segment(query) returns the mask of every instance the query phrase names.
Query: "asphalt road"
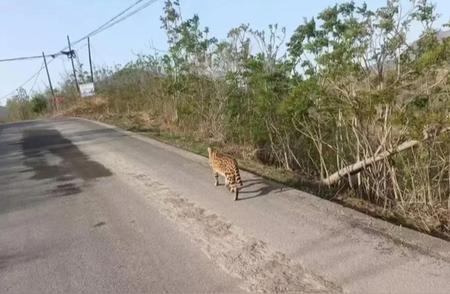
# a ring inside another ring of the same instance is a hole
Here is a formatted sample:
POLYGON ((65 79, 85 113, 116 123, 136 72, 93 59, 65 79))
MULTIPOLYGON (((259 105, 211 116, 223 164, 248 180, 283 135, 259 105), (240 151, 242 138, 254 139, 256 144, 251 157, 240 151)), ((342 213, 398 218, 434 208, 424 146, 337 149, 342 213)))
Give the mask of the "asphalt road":
POLYGON ((72 123, 49 123, 33 122, 0 127, 0 293, 167 293, 232 292, 239 291, 238 280, 227 274, 215 265, 172 223, 164 217, 127 183, 111 170, 86 155, 72 141, 53 128, 62 126, 66 130, 80 127, 79 133, 72 133, 72 139, 78 143, 93 144, 97 141, 109 140, 111 144, 120 139, 119 135, 102 130, 91 131, 72 123))
POLYGON ((232 195, 222 186, 216 187, 206 159, 158 142, 88 121, 72 119, 61 119, 0 125, 0 293, 219 293, 254 291, 278 292, 417 293, 450 293, 450 246, 447 242, 377 220, 300 191, 278 186, 246 172, 242 173, 244 184, 240 200, 235 202, 232 195))

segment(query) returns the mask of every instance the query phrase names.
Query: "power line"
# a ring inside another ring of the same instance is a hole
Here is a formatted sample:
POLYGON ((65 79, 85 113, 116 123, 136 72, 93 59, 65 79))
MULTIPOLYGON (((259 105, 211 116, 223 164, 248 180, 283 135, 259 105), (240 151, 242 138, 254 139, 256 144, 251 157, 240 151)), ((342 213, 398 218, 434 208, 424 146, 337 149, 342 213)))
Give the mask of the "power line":
POLYGON ((148 7, 158 1, 159 0, 150 0, 150 1, 144 4, 138 8, 130 12, 129 13, 106 26, 101 29, 94 32, 85 37, 86 40, 88 38, 86 37, 91 37, 100 33, 123 21, 139 12, 144 9, 148 7))
MULTIPOLYGON (((38 76, 44 68, 45 66, 46 65, 42 64, 39 70, 35 73, 19 86, 17 87, 13 90, 7 94, 1 97, 0 100, 1 101, 6 99, 11 95, 15 93, 17 89, 24 87, 26 84, 38 76)), ((49 61, 49 63, 54 60, 55 59, 53 59, 49 61)))
MULTIPOLYGON (((11 95, 15 93, 17 89, 18 89, 25 86, 28 83, 35 78, 36 78, 36 79, 32 88, 34 88, 37 78, 40 74, 45 67, 44 61, 41 66, 37 72, 36 72, 31 76, 24 82, 13 90, 0 98, 0 102, 6 99, 11 95)), ((47 62, 47 66, 48 65, 57 59, 55 58, 60 56, 63 54, 52 54, 47 56, 54 56, 56 57, 52 59, 47 62)), ((83 46, 78 48, 77 50, 79 50, 88 45, 86 44, 83 46)), ((42 55, 39 57, 42 58, 42 55)))
POLYGON ((73 43, 75 44, 82 41, 84 39, 91 36, 97 32, 98 31, 102 29, 110 23, 112 22, 134 7, 144 1, 145 0, 138 0, 133 4, 125 9, 115 16, 91 32, 85 36, 81 38, 75 42, 73 43))
MULTIPOLYGON (((36 72, 31 76, 24 82, 13 90, 0 98, 0 101, 2 101, 6 99, 11 95, 15 93, 17 89, 24 87, 27 84, 32 80, 35 79, 35 80, 31 89, 33 89, 36 83, 37 79, 42 71, 45 67, 45 65, 43 61, 41 65, 41 66, 37 72, 36 72)), ((52 59, 46 63, 48 65, 55 60, 57 59, 55 58, 56 59, 52 59)), ((78 50, 81 49, 80 47, 78 50)), ((42 54, 41 57, 42 59, 42 54)), ((58 56, 60 56, 59 54, 58 56)))
MULTIPOLYGON (((135 2, 135 3, 128 7, 112 18, 85 36, 76 41, 71 44, 75 45, 91 36, 92 36, 110 27, 109 25, 110 25, 113 21, 115 23, 111 25, 111 26, 117 23, 119 23, 114 21, 139 4, 145 0, 139 0, 135 2)), ((29 60, 42 58, 42 55, 36 55, 34 56, 28 56, 11 58, 1 59, 0 58, 0 62, 7 62, 14 61, 29 60)), ((50 57, 54 58, 57 56, 62 54, 63 53, 59 52, 58 53, 46 55, 46 57, 50 57)), ((67 47, 66 47, 59 51, 61 51, 67 49, 67 47)), ((151 1, 150 4, 151 4, 157 1, 151 1)), ((148 6, 150 5, 146 5, 145 7, 141 8, 140 9, 140 10, 148 6)))
MULTIPOLYGON (((0 101, 2 101, 6 99, 11 95, 15 93, 17 89, 24 87, 25 85, 35 78, 36 78, 37 81, 37 78, 45 67, 45 65, 43 61, 41 65, 41 66, 37 72, 36 72, 31 76, 24 82, 13 90, 0 98, 0 101)), ((53 62, 56 58, 55 59, 51 59, 51 60, 47 62, 47 66, 48 65, 53 62)), ((34 88, 35 85, 34 84, 32 88, 34 88)), ((42 59, 42 56, 41 57, 42 59)))
MULTIPOLYGON (((138 0, 133 4, 125 9, 109 20, 97 28, 81 38, 74 42, 72 42, 72 45, 76 45, 89 37, 93 36, 109 28, 118 23, 135 14, 141 10, 149 6, 159 0, 152 0, 135 10, 130 13, 119 19, 117 19, 130 10, 138 5, 145 0, 138 0)), ((12 58, 0 59, 0 62, 5 62, 16 61, 37 59, 42 58, 42 55, 37 55, 35 56, 30 56, 18 57, 12 58)), ((54 58, 62 54, 61 50, 62 51, 68 48, 68 46, 66 46, 57 53, 53 54, 46 55, 46 57, 50 57, 54 58)))
MULTIPOLYGON (((75 45, 85 40, 89 37, 91 37, 100 33, 108 29, 116 24, 121 22, 149 6, 158 1, 159 0, 151 0, 145 3, 136 9, 126 14, 125 13, 129 11, 144 1, 145 0, 138 0, 133 4, 122 11, 110 19, 100 26, 84 36, 75 41, 70 44, 75 45), (125 15, 122 17, 120 16, 125 15)), ((63 50, 67 49, 67 47, 65 47, 63 50)))
MULTIPOLYGON (((144 1, 145 0, 138 0, 133 4, 128 7, 119 13, 97 28, 74 42, 71 43, 71 45, 75 45, 85 40, 89 37, 91 37, 100 33, 125 20, 158 1, 159 0, 150 0, 134 10, 130 11, 132 9, 144 1), (126 12, 131 11, 128 13, 126 12)), ((25 85, 38 75, 40 74, 44 67, 44 64, 39 70, 23 83, 15 89, 6 95, 0 98, 0 101, 3 100, 12 94, 19 88, 23 87, 25 85)), ((56 56, 63 54, 62 51, 68 49, 68 46, 66 46, 57 53, 49 55, 49 57, 54 57, 47 63, 50 64, 54 60, 56 56)), ((31 59, 36 56, 32 56, 28 57, 20 57, 16 60, 31 59)), ((17 58, 13 58, 8 60, 9 62, 17 58)), ((42 55, 38 57, 42 59, 42 55)))
MULTIPOLYGON (((0 62, 7 62, 14 61, 27 60, 43 58, 42 54, 37 56, 32 56, 18 57, 14 58, 0 59, 0 62)), ((55 54, 44 55, 47 57, 51 57, 54 58, 62 54, 60 53, 57 53, 55 54)))
POLYGON ((30 93, 33 91, 42 70, 45 66, 45 64, 43 60, 41 67, 41 68, 38 72, 38 74, 37 74, 35 79, 31 87, 28 91, 28 93, 32 94, 30 93))

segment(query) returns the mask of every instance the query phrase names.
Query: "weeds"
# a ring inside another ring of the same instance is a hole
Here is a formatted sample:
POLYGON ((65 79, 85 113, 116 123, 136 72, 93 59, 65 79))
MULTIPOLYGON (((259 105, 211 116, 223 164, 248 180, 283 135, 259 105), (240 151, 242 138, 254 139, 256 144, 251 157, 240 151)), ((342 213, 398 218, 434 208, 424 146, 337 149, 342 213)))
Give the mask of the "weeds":
MULTIPOLYGON (((450 126, 450 88, 448 67, 450 63, 450 39, 441 38, 433 23, 436 18, 436 7, 425 0, 408 2, 409 7, 400 7, 400 1, 388 1, 386 5, 376 10, 350 2, 337 4, 322 11, 317 17, 303 21, 285 45, 286 31, 274 24, 266 31, 252 30, 249 25, 242 25, 231 30, 226 40, 220 41, 210 36, 208 28, 201 28, 199 16, 188 19, 181 18, 178 2, 167 0, 162 20, 169 42, 169 52, 161 56, 142 55, 122 68, 103 69, 96 72, 96 89, 102 98, 77 105, 69 113, 115 123, 135 131, 141 131, 201 153, 206 145, 215 145, 239 158, 244 165, 264 175, 338 200, 429 233, 448 234, 450 182, 450 137, 448 132, 440 132, 450 126), (409 45, 406 37, 411 28, 423 24, 424 30, 419 40, 409 45), (345 169, 359 162, 359 169, 345 169), (287 45, 287 52, 283 55, 281 47, 287 45)), ((76 99, 69 78, 62 87, 67 107, 76 99)))

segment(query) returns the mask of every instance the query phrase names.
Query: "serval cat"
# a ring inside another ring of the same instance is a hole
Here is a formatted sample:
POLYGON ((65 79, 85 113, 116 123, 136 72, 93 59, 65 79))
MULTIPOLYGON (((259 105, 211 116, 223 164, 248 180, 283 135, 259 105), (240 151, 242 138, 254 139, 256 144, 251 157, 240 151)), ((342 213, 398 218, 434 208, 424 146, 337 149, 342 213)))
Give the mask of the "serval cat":
POLYGON ((238 200, 238 196, 239 192, 237 185, 238 183, 241 187, 243 184, 240 176, 238 164, 237 164, 236 160, 229 156, 221 153, 208 147, 209 162, 213 170, 214 175, 215 179, 215 186, 220 185, 218 180, 219 174, 225 177, 225 184, 231 192, 235 192, 235 199, 233 200, 238 200))

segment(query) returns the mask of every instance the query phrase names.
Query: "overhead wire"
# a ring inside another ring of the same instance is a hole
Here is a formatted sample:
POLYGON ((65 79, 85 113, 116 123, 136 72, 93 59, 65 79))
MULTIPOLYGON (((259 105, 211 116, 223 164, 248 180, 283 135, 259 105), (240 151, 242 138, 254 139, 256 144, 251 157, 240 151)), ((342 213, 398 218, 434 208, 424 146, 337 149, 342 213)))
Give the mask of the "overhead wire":
POLYGON ((124 16, 111 23, 100 30, 97 31, 89 36, 90 37, 98 34, 106 30, 119 23, 136 14, 142 10, 148 7, 158 1, 159 0, 150 0, 150 1, 144 4, 138 8, 130 12, 124 16))
POLYGON ((44 60, 41 65, 41 69, 40 70, 36 76, 36 77, 32 85, 28 91, 28 93, 32 94, 31 93, 34 89, 34 88, 36 85, 38 79, 43 69, 43 68, 45 65, 44 60))
MULTIPOLYGON (((17 91, 17 89, 22 88, 32 80, 38 76, 42 71, 45 67, 45 63, 43 62, 41 66, 37 72, 36 72, 31 76, 24 82, 13 90, 7 94, 1 97, 0 96, 0 101, 2 101, 6 99, 17 91)), ((57 59, 55 58, 53 59, 52 59, 47 62, 47 66, 55 60, 57 59)))
POLYGON ((92 36, 112 22, 114 21, 125 13, 139 4, 145 0, 138 0, 133 4, 122 11, 110 19, 94 30, 89 33, 73 43, 75 44, 82 41, 82 40, 86 39, 91 36, 92 36))
MULTIPOLYGON (((106 26, 107 26, 121 16, 144 1, 145 0, 138 0, 133 4, 125 9, 115 16, 88 34, 84 36, 78 40, 72 43, 71 45, 75 45, 91 36, 92 36, 104 30, 106 26)), ((0 59, 0 62, 7 62, 14 61, 29 60, 42 58, 42 55, 36 55, 32 56, 26 56, 10 58, 0 59)), ((68 45, 58 52, 54 54, 48 54, 44 56, 46 57, 50 57, 54 58, 59 55, 64 54, 60 52, 68 48, 68 45)))
MULTIPOLYGON (((24 60, 39 59, 44 57, 41 55, 36 55, 34 56, 29 56, 19 57, 3 59, 0 59, 0 62, 3 62, 18 61, 24 60)), ((44 56, 46 57, 50 57, 54 58, 63 53, 56 53, 54 54, 48 54, 44 56)))
MULTIPOLYGON (((132 9, 145 1, 143 0, 139 0, 134 3, 101 25, 97 28, 74 42, 71 42, 71 45, 74 46, 90 37, 94 36, 104 31, 121 22, 134 15, 140 11, 148 7, 153 4, 160 0, 151 0, 145 3, 137 8, 133 10, 132 9)), ((9 96, 13 94, 16 90, 24 86, 34 78, 39 75, 45 66, 44 64, 40 69, 23 83, 12 91, 5 95, 0 98, 0 101, 5 99, 9 96)), ((47 65, 54 61, 56 57, 64 54, 61 52, 69 48, 66 46, 57 53, 48 55, 48 56, 53 57, 47 64, 47 65)), ((28 57, 21 57, 15 59, 20 60, 35 58, 39 58, 36 56, 32 56, 28 57)), ((9 58, 10 62, 11 60, 16 58, 9 58)), ((42 58, 42 55, 39 57, 42 58)))
POLYGON ((6 99, 11 95, 15 93, 17 89, 19 89, 23 87, 27 84, 37 76, 38 76, 45 66, 46 65, 42 65, 38 71, 31 76, 24 82, 19 86, 17 87, 13 90, 7 94, 1 97, 0 100, 1 101, 6 99))
MULTIPOLYGON (((73 42, 71 42, 71 45, 75 45, 90 37, 94 36, 108 29, 117 24, 134 15, 140 11, 160 0, 149 0, 139 7, 126 14, 124 14, 141 3, 145 0, 138 0, 133 4, 122 11, 95 29, 84 36, 73 42)), ((67 49, 69 47, 67 46, 61 50, 67 49)))

